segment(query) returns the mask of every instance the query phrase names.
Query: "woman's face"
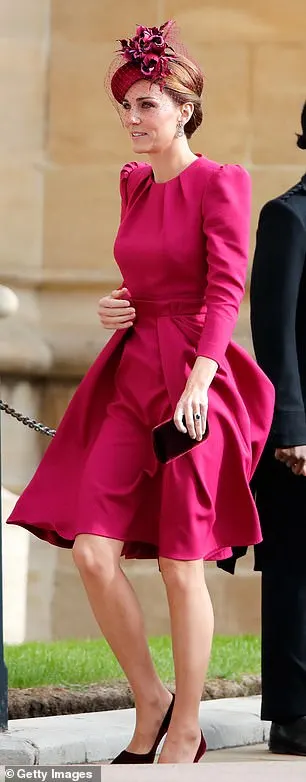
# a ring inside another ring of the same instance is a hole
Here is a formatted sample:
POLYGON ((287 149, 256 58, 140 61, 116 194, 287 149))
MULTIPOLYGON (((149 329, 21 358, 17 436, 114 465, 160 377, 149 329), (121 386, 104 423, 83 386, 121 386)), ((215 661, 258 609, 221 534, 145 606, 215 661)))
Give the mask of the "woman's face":
POLYGON ((173 142, 177 128, 177 121, 182 118, 182 107, 176 105, 166 93, 160 90, 160 87, 145 80, 140 80, 131 86, 125 96, 122 106, 123 122, 132 140, 133 150, 139 154, 144 153, 148 154, 164 152, 173 142))

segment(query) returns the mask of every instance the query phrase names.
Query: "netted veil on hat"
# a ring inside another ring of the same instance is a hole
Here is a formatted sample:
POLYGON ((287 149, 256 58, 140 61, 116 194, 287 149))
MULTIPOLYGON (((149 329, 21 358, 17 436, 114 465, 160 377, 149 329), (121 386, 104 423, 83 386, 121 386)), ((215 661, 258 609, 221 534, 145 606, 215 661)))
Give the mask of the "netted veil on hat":
POLYGON ((137 26, 134 38, 119 40, 121 47, 109 68, 105 81, 106 90, 110 98, 120 105, 129 89, 135 82, 145 79, 152 83, 156 82, 162 87, 168 74, 171 74, 171 62, 182 56, 195 64, 195 62, 189 55, 181 40, 178 27, 174 21, 170 20, 159 27, 151 27, 137 26))

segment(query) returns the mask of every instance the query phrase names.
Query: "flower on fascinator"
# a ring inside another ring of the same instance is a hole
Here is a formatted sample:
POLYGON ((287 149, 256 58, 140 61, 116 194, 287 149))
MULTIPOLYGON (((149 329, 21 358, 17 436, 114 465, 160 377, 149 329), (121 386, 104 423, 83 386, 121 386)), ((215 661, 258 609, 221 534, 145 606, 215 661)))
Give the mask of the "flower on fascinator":
POLYGON ((167 44, 166 36, 168 31, 172 25, 172 22, 167 22, 159 28, 139 26, 136 29, 136 34, 133 38, 120 40, 121 48, 120 52, 127 61, 139 66, 143 75, 152 79, 156 78, 161 79, 165 77, 169 72, 169 66, 168 62, 174 55, 173 48, 167 44))
POLYGON ((136 61, 141 59, 141 52, 139 48, 138 42, 134 42, 132 39, 126 40, 119 40, 122 48, 121 52, 124 56, 127 61, 137 62, 136 61))
POLYGON ((115 104, 118 111, 120 111, 117 104, 122 105, 123 100, 130 87, 139 80, 146 79, 152 83, 157 82, 162 91, 165 87, 168 77, 171 73, 174 60, 182 58, 194 63, 181 39, 178 27, 174 21, 170 20, 159 27, 149 27, 138 24, 134 37, 119 39, 120 47, 106 74, 105 83, 106 90, 115 104))
POLYGON ((146 54, 142 60, 141 67, 141 71, 145 76, 156 75, 161 75, 160 70, 162 65, 160 61, 160 57, 155 54, 146 54))

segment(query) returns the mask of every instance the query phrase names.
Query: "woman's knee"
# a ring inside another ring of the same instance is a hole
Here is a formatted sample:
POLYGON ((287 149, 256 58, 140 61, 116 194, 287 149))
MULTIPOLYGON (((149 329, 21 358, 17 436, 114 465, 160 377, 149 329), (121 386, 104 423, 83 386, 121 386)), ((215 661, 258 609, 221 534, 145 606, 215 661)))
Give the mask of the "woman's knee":
POLYGON ((195 581, 203 583, 204 579, 204 573, 203 560, 194 560, 190 561, 176 560, 160 557, 159 560, 159 568, 166 587, 171 588, 172 584, 177 589, 187 590, 194 587, 195 581))
POLYGON ((82 576, 97 576, 104 581, 111 581, 120 565, 120 558, 122 547, 121 542, 94 535, 79 534, 76 538, 72 550, 72 554, 74 562, 79 571, 82 576))

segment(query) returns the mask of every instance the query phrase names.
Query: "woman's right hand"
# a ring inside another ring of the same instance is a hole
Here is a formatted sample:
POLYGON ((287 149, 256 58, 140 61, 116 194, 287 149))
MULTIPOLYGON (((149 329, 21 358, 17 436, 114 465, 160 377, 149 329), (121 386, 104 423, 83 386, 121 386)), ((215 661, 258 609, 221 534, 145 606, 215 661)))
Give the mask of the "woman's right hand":
POLYGON ((125 297, 129 296, 129 292, 127 288, 121 288, 112 291, 110 295, 102 297, 99 301, 98 308, 98 315, 101 323, 104 328, 113 330, 120 329, 125 329, 132 326, 136 315, 135 309, 130 305, 130 301, 125 297))

